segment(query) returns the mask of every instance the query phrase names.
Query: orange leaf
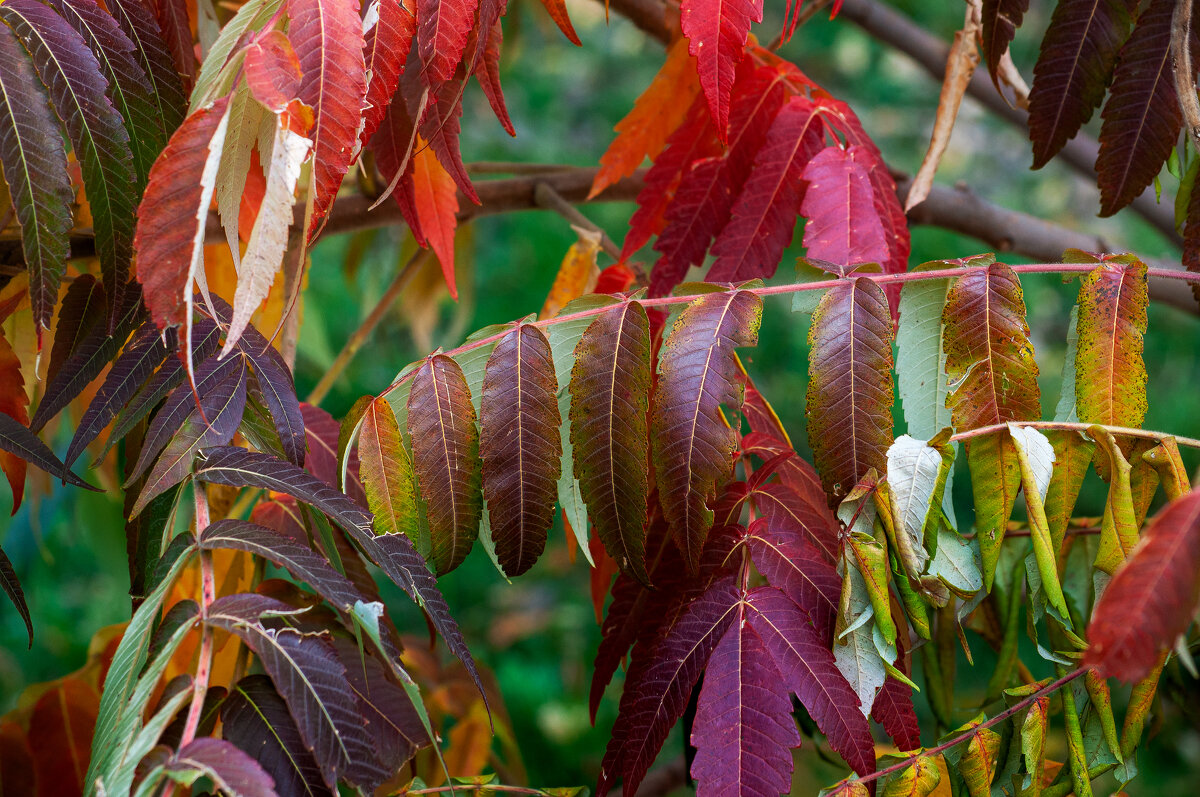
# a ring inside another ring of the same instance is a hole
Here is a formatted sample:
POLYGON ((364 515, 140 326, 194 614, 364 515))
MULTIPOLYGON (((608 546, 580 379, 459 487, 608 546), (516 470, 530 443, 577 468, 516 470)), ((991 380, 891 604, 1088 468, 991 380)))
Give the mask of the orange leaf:
MULTIPOLYGON (((244 242, 248 241, 256 219, 265 191, 266 181, 258 151, 256 147, 251 153, 250 162, 245 184, 239 207, 239 238, 244 242)), ((230 299, 234 294, 230 293, 221 295, 230 299)))
POLYGON ((84 681, 68 676, 45 692, 38 700, 31 715, 28 734, 29 747, 34 753, 34 764, 38 785, 37 797, 75 797, 82 794, 84 781, 89 763, 93 731, 99 709, 99 697, 95 689, 84 681))
POLYGON ((458 295, 455 281, 454 244, 458 208, 457 191, 454 181, 422 138, 418 135, 411 163, 414 207, 420 228, 441 264, 443 275, 452 297, 457 299, 458 295))
POLYGON ((569 17, 564 0, 540 0, 551 18, 567 38, 577 46, 581 46, 581 42, 569 17))
POLYGON ((34 772, 34 762, 26 735, 16 722, 6 721, 0 724, 0 795, 7 797, 35 794, 36 783, 34 772))
POLYGON ((594 179, 589 198, 595 197, 606 188, 633 174, 646 157, 654 158, 662 149, 671 133, 682 123, 692 102, 700 90, 695 59, 689 54, 686 40, 680 39, 668 51, 666 60, 650 85, 638 98, 632 110, 614 128, 618 134, 600 160, 601 166, 594 179))
MULTIPOLYGON (((0 329, 0 411, 10 416, 27 427, 29 421, 27 410, 29 400, 21 370, 21 362, 0 329)), ((0 452, 0 466, 8 480, 12 491, 13 499, 12 511, 14 515, 22 502, 26 472, 26 461, 9 452, 0 452)))
POLYGON ((552 287, 539 314, 539 319, 552 318, 570 301, 594 290, 599 274, 596 260, 600 245, 600 233, 575 227, 579 239, 572 244, 564 258, 552 287))

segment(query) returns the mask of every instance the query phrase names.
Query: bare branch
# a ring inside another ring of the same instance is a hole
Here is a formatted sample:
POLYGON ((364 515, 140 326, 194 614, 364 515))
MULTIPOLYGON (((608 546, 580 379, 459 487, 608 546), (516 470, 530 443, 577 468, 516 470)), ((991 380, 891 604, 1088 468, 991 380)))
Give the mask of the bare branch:
POLYGON ((1188 131, 1196 144, 1200 147, 1200 102, 1197 97, 1197 92, 1190 50, 1193 0, 1179 0, 1173 12, 1171 28, 1171 54, 1174 61, 1174 70, 1175 86, 1182 114, 1188 131))

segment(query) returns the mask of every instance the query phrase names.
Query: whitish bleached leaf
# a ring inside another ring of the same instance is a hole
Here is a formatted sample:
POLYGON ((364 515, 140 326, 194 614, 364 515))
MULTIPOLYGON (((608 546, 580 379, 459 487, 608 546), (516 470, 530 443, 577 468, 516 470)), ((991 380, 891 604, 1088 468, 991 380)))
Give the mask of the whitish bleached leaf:
POLYGON ((1054 449, 1048 438, 1035 428, 1018 426, 1014 424, 1009 424, 1010 433, 1018 449, 1028 461, 1032 471, 1039 497, 1044 502, 1052 475, 1055 458, 1054 449))
POLYGON ((1076 360, 1078 344, 1078 306, 1074 306, 1071 311, 1066 341, 1066 348, 1062 371, 1061 394, 1055 410, 1054 420, 1062 422, 1078 422, 1078 417, 1076 409, 1076 360))
POLYGON ((223 355, 227 355, 232 350, 253 314, 266 296, 282 261, 287 243, 288 229, 291 224, 293 199, 302 164, 312 144, 308 139, 288 129, 284 122, 286 116, 276 114, 276 130, 265 191, 240 270, 234 301, 233 319, 227 334, 223 355))
POLYGON ((953 530, 942 526, 938 533, 938 541, 936 553, 928 567, 929 574, 938 578, 949 588, 961 597, 972 595, 983 588, 980 553, 977 546, 966 540, 953 530))
POLYGON ((847 630, 836 639, 833 650, 836 664, 859 698, 859 707, 865 716, 870 716, 878 691, 882 688, 887 676, 883 661, 873 642, 875 624, 873 620, 874 613, 865 581, 848 551, 842 562, 844 579, 842 605, 839 610, 839 628, 844 620, 847 624, 847 630))
POLYGON ((931 519, 931 513, 941 501, 948 469, 947 457, 924 441, 904 434, 894 442, 887 452, 888 469, 887 480, 890 487, 891 504, 896 526, 896 540, 900 557, 909 573, 914 576, 924 572, 929 555, 924 546, 927 524, 931 519))
POLYGON ((229 103, 229 127, 221 156, 216 189, 218 211, 235 266, 241 272, 241 251, 239 243, 239 218, 242 195, 245 189, 251 156, 261 123, 267 112, 252 96, 247 86, 242 84, 234 93, 229 103))

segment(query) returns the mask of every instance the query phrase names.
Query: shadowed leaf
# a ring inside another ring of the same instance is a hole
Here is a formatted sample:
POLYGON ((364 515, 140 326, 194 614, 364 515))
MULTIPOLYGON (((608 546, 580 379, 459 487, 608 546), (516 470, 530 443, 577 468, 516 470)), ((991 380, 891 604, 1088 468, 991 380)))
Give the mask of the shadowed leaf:
POLYGON ((228 741, 209 737, 199 737, 180 748, 165 767, 168 772, 193 772, 207 776, 216 788, 238 797, 273 797, 276 793, 274 780, 259 764, 256 760, 228 741))

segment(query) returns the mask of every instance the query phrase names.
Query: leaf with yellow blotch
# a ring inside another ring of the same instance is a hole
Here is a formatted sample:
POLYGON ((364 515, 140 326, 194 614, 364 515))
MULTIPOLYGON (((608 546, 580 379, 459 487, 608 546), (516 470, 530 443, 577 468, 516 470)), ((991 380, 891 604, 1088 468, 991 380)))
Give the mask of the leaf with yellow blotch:
MULTIPOLYGON (((1040 418, 1040 394, 1037 382, 1038 368, 1033 356, 1022 291, 1017 275, 1005 264, 995 263, 955 280, 948 293, 943 319, 949 393, 946 400, 956 429, 966 430, 1013 421, 1032 421, 1040 418)), ((1020 469, 1008 432, 1000 431, 966 441, 967 460, 971 470, 985 587, 991 587, 1007 522, 1012 510, 1020 480, 1020 469)))
POLYGON ((942 781, 936 756, 932 757, 918 753, 913 757, 911 765, 898 772, 888 780, 880 793, 880 797, 929 797, 942 781))
POLYGON ((985 719, 983 714, 953 732, 954 737, 970 733, 964 743, 951 748, 944 753, 949 767, 957 769, 966 784, 970 797, 989 797, 992 781, 996 772, 997 760, 1002 740, 1001 736, 989 728, 976 729, 985 719))
POLYGON ((1145 264, 1131 255, 1105 257, 1083 280, 1079 295, 1078 338, 1075 387, 1077 412, 1082 422, 1132 427, 1140 427, 1147 411, 1147 372, 1143 357, 1143 337, 1147 328, 1148 289, 1145 264))
POLYGON ((700 92, 696 62, 689 54, 687 40, 679 39, 668 51, 666 60, 651 84, 639 97, 631 111, 615 127, 616 137, 600 160, 601 166, 592 183, 589 198, 597 196, 608 187, 633 174, 646 157, 654 158, 662 149, 670 135, 685 119, 692 99, 700 92))
POLYGON ((563 260, 554 282, 538 316, 542 320, 554 317, 568 302, 594 290, 599 274, 597 263, 597 255, 600 249, 601 232, 573 226, 578 238, 571 246, 563 260))

